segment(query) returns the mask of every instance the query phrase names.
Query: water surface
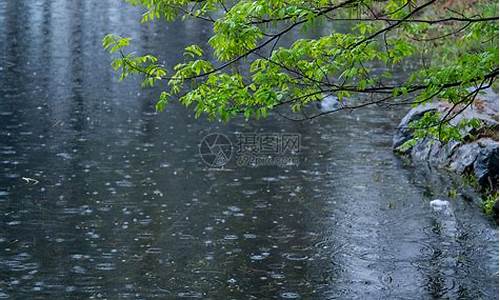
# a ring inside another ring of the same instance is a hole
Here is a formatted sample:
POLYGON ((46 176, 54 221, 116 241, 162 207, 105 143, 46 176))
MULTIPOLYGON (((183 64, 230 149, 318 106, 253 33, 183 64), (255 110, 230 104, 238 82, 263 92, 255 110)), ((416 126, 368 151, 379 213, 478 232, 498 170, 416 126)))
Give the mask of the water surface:
POLYGON ((101 48, 101 37, 110 32, 133 36, 138 51, 160 53, 168 66, 179 62, 182 47, 209 38, 207 26, 199 23, 139 24, 140 11, 117 1, 23 0, 0 2, 0 298, 13 299, 156 299, 204 298, 209 299, 492 299, 498 297, 498 230, 470 200, 447 198, 448 183, 438 178, 429 188, 429 179, 405 165, 390 151, 391 136, 401 112, 370 110, 334 115, 307 124, 294 122, 275 116, 266 121, 246 123, 238 119, 226 125, 194 119, 191 112, 178 105, 169 106, 165 113, 155 114, 153 104, 159 90, 141 90, 136 79, 118 83, 109 66, 110 58, 101 48), (237 133, 293 133, 302 136, 299 167, 239 167, 232 160, 223 171, 210 170, 200 159, 198 145, 203 136, 217 131, 233 139, 237 133), (453 216, 433 214, 428 202, 436 197, 451 200, 453 216))

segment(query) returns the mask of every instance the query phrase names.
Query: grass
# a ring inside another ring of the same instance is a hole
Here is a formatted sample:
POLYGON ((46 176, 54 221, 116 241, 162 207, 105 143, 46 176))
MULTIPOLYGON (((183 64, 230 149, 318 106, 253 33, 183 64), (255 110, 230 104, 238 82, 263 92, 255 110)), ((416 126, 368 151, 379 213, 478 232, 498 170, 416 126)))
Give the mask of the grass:
POLYGON ((494 206, 497 201, 499 196, 498 191, 497 192, 491 193, 487 193, 483 198, 482 207, 483 205, 483 210, 484 210, 486 214, 491 215, 495 213, 494 210, 494 206))

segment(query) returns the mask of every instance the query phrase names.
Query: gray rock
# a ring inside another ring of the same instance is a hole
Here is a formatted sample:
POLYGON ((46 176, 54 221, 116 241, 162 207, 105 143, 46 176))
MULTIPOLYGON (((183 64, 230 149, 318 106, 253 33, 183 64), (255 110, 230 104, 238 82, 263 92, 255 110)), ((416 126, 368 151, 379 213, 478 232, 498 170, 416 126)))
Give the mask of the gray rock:
POLYGON ((338 110, 342 108, 342 104, 341 103, 336 96, 332 95, 327 95, 323 100, 316 103, 317 108, 322 112, 327 112, 334 111, 338 110))
POLYGON ((430 103, 425 105, 421 105, 411 109, 405 116, 401 121, 397 128, 396 134, 394 135, 393 142, 393 148, 395 150, 407 141, 413 137, 411 130, 409 128, 409 124, 414 121, 418 120, 423 117, 425 113, 433 111, 437 111, 439 107, 439 103, 430 103))
POLYGON ((417 143, 411 150, 411 156, 413 160, 418 161, 424 161, 428 159, 433 146, 438 141, 435 141, 429 138, 425 138, 417 143))
POLYGON ((441 162, 439 162, 440 157, 441 149, 443 149, 443 144, 439 141, 435 141, 431 143, 429 152, 429 156, 428 158, 430 163, 434 165, 437 165, 441 162))
POLYGON ((412 147, 403 152, 398 148, 413 137, 413 132, 409 127, 411 122, 418 120, 428 112, 439 111, 445 114, 451 107, 450 103, 436 102, 418 106, 410 110, 401 121, 393 138, 393 149, 398 152, 409 155, 414 162, 419 163, 425 160, 430 166, 441 167, 446 167, 459 174, 471 174, 475 177, 483 189, 498 190, 498 166, 499 142, 490 138, 498 127, 498 94, 489 91, 476 99, 473 106, 468 107, 457 116, 452 119, 451 124, 456 125, 463 120, 479 119, 482 125, 478 128, 465 128, 462 133, 463 142, 451 141, 445 144, 429 137, 419 141, 412 147), (469 141, 471 138, 480 140, 469 141))
MULTIPOLYGON (((482 101, 486 104, 485 105, 484 109, 487 114, 493 115, 499 112, 499 96, 498 92, 497 92, 491 88, 486 88, 488 89, 481 90, 476 98, 476 100, 482 101)), ((476 89, 474 88, 469 88, 468 90, 472 92, 476 89)))
POLYGON ((457 126, 461 121, 466 120, 476 119, 480 121, 482 125, 478 128, 474 128, 469 126, 467 126, 461 129, 461 133, 462 137, 467 137, 467 135, 477 135, 482 129, 489 128, 498 128, 498 122, 494 116, 481 112, 477 109, 473 107, 469 107, 455 117, 450 121, 450 125, 457 126))
POLYGON ((488 114, 484 112, 479 111, 477 108, 470 106, 464 110, 458 115, 451 120, 450 119, 450 124, 455 125, 457 125, 460 121, 464 120, 477 119, 487 126, 494 126, 498 125, 498 122, 493 115, 488 114))
POLYGON ((433 163, 440 167, 444 167, 450 164, 450 161, 452 156, 454 152, 461 144, 460 142, 455 141, 451 141, 439 148, 439 151, 435 157, 432 156, 433 152, 431 152, 431 158, 433 163))
POLYGON ((498 181, 498 170, 499 160, 498 156, 499 152, 499 146, 498 142, 488 138, 477 140, 480 147, 479 152, 473 166, 475 176, 481 186, 485 188, 489 187, 493 187, 498 181))
POLYGON ((474 163, 477 158, 480 148, 479 144, 476 142, 472 142, 474 143, 470 143, 462 145, 456 150, 451 159, 450 169, 455 172, 461 174, 465 173, 467 170, 471 169, 474 163))

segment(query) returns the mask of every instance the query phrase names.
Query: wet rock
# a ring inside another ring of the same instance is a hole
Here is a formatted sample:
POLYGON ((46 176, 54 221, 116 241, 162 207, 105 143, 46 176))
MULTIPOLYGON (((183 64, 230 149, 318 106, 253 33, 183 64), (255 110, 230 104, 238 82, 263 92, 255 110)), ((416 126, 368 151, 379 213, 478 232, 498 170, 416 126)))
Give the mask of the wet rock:
POLYGON ((454 151, 460 147, 461 143, 456 141, 451 141, 440 147, 438 152, 434 157, 433 153, 430 154, 431 160, 431 162, 440 167, 444 167, 449 165, 451 162, 451 158, 453 155, 454 151))
POLYGON ((499 146, 498 142, 491 139, 482 139, 478 141, 480 149, 476 159, 473 166, 474 174, 480 185, 484 188, 494 188, 495 183, 499 181, 498 175, 499 157, 498 159, 499 146))
POLYGON ((491 115, 481 110, 474 106, 470 106, 460 112, 457 116, 450 120, 450 124, 455 125, 459 124, 462 120, 477 119, 481 121, 485 126, 497 126, 498 122, 496 118, 496 115, 491 115))
POLYGON ((418 142, 411 150, 411 157, 416 161, 426 161, 429 157, 432 148, 436 141, 434 141, 429 138, 426 138, 421 141, 418 142))
POLYGON ((332 95, 327 95, 323 100, 316 103, 317 108, 322 112, 327 112, 334 111, 338 110, 342 108, 342 105, 338 98, 332 95))
MULTIPOLYGON (((429 104, 418 106, 411 109, 401 121, 397 128, 396 133, 393 138, 393 149, 397 150, 400 146, 413 137, 412 131, 409 127, 409 124, 414 121, 418 120, 423 117, 425 113, 435 111, 437 111, 440 106, 440 103, 429 103, 429 104)), ((409 154, 409 151, 405 152, 409 154)))
POLYGON ((471 169, 477 157, 480 150, 480 146, 477 142, 467 143, 469 144, 462 145, 457 149, 451 159, 450 170, 460 174, 463 174, 470 169, 471 169))
POLYGON ((432 164, 439 164, 439 160, 441 151, 442 148, 443 150, 443 144, 439 141, 435 141, 431 143, 430 142, 429 157, 429 162, 432 164))
MULTIPOLYGON (((478 110, 487 114, 492 115, 498 114, 499 110, 499 95, 497 92, 490 88, 481 91, 480 92, 476 98, 475 103, 475 107, 479 109, 478 110)), ((473 90, 474 89, 469 90, 472 92, 473 90)))
POLYGON ((462 141, 452 141, 444 143, 429 137, 419 141, 414 146, 403 150, 398 148, 413 137, 413 132, 409 127, 412 121, 416 121, 423 117, 425 113, 436 111, 446 114, 453 107, 447 102, 434 102, 429 104, 421 105, 411 109, 401 121, 393 138, 393 149, 397 152, 408 156, 417 164, 424 162, 432 167, 446 168, 456 173, 464 175, 473 175, 479 184, 482 190, 498 190, 498 162, 498 138, 497 134, 499 125, 498 118, 498 94, 487 89, 475 100, 474 104, 468 107, 459 107, 455 108, 457 115, 452 118, 450 123, 455 126, 464 120, 477 119, 481 121, 479 127, 462 128, 462 141))

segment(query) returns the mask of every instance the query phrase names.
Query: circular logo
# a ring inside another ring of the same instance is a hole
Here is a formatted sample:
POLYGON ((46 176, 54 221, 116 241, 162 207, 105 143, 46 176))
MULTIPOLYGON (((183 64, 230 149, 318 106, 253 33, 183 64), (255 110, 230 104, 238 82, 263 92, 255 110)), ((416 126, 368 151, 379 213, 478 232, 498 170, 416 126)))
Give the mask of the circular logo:
POLYGON ((232 156, 232 150, 233 152, 232 144, 230 140, 227 136, 218 133, 214 133, 203 137, 199 146, 199 152, 203 161, 211 167, 221 167, 228 163, 232 156))

